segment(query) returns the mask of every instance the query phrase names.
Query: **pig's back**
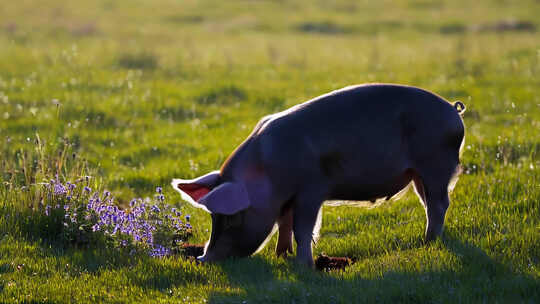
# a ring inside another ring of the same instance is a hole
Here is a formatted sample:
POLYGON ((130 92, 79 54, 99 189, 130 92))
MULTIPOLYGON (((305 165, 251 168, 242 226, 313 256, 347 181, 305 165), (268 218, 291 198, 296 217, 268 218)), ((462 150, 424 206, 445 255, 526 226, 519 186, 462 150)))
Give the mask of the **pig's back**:
POLYGON ((402 135, 403 129, 408 127, 416 130, 425 125, 432 127, 439 125, 450 116, 459 117, 453 106, 437 95, 415 87, 389 84, 370 84, 348 87, 340 90, 334 91, 270 116, 254 135, 264 138, 271 138, 273 143, 292 144, 297 147, 305 140, 314 141, 323 148, 328 145, 341 145, 347 142, 352 145, 363 143, 367 140, 374 143, 383 136, 402 135))
POLYGON ((452 105, 436 95, 415 87, 387 84, 370 84, 344 88, 321 96, 271 116, 252 135, 260 154, 260 159, 269 172, 274 172, 274 178, 279 178, 279 174, 297 175, 299 179, 310 175, 315 179, 320 179, 321 175, 332 176, 333 180, 357 179, 366 176, 376 177, 382 171, 398 171, 410 165, 410 141, 422 141, 413 137, 423 136, 429 139, 438 136, 436 130, 442 129, 449 116, 459 116, 452 105))

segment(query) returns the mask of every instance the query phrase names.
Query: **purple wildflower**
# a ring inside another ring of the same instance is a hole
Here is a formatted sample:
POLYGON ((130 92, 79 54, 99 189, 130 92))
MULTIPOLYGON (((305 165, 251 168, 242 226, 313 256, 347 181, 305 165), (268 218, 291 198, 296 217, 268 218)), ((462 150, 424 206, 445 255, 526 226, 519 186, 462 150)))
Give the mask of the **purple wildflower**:
MULTIPOLYGON (((69 182, 61 183, 57 177, 46 185, 54 195, 61 195, 65 204, 57 204, 55 208, 63 208, 65 217, 61 224, 67 227, 82 229, 85 225, 90 225, 92 232, 102 231, 109 237, 115 240, 118 247, 126 247, 132 244, 136 246, 142 246, 150 250, 149 255, 156 257, 170 256, 172 249, 162 245, 171 244, 170 240, 154 239, 154 234, 160 232, 164 229, 169 229, 176 235, 186 229, 191 227, 188 223, 184 223, 179 219, 182 214, 179 210, 160 203, 165 201, 162 187, 156 187, 157 194, 154 199, 148 198, 135 198, 130 201, 128 209, 119 208, 115 203, 114 197, 110 191, 104 191, 102 196, 97 192, 93 193, 88 182, 90 177, 86 176, 76 181, 78 183, 86 179, 87 183, 81 190, 85 195, 81 197, 79 192, 75 192, 76 184, 69 182), (88 201, 79 201, 84 199, 88 201)), ((54 205, 45 205, 45 214, 49 216, 54 205)), ((186 215, 186 221, 190 221, 190 216, 186 215)))
POLYGON ((155 257, 164 257, 168 255, 170 255, 170 249, 167 248, 160 245, 155 245, 151 252, 150 251, 150 256, 155 257))
POLYGON ((51 206, 47 205, 45 208, 45 213, 47 217, 48 215, 49 217, 50 213, 51 206))
POLYGON ((54 186, 54 194, 57 195, 63 195, 67 193, 67 191, 65 187, 60 183, 55 183, 54 186))

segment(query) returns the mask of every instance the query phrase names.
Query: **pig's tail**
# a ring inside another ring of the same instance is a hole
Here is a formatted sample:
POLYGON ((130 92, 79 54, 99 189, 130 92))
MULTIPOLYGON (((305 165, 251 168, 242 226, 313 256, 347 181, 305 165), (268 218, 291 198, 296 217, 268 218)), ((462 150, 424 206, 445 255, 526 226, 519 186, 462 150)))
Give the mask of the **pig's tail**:
POLYGON ((464 114, 466 110, 466 106, 460 101, 455 101, 453 104, 454 107, 457 111, 459 115, 463 115, 464 114))

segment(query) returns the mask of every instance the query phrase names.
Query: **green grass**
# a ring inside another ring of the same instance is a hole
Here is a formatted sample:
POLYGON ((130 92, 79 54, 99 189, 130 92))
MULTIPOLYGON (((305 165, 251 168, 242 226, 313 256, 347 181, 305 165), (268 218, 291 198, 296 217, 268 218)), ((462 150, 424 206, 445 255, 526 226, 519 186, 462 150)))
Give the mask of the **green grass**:
POLYGON ((540 302, 540 30, 538 1, 435 1, 423 0, 379 1, 170 1, 76 1, 2 1, 0 13, 0 302, 56 303, 73 302, 312 303, 393 302, 540 302), (466 104, 466 141, 462 158, 465 171, 453 192, 443 239, 427 246, 421 241, 425 222, 423 207, 413 195, 373 209, 325 206, 321 238, 314 253, 355 256, 359 261, 344 272, 318 273, 273 256, 274 241, 255 257, 201 266, 179 257, 156 259, 138 255, 132 256, 96 245, 84 249, 64 245, 39 228, 44 217, 32 211, 40 203, 32 185, 58 174, 67 178, 89 174, 95 176, 95 185, 115 192, 121 204, 135 196, 151 196, 156 186, 163 184, 168 200, 190 214, 196 230, 190 242, 203 242, 209 237, 210 216, 185 204, 168 186, 171 177, 191 178, 218 168, 260 118, 339 87, 366 82, 394 82, 419 86, 466 104), (508 20, 519 21, 521 25, 501 26, 508 20), (59 152, 70 150, 74 155, 57 156, 59 152), (44 149, 37 149, 37 135, 44 149), (57 161, 70 158, 68 165, 57 161))

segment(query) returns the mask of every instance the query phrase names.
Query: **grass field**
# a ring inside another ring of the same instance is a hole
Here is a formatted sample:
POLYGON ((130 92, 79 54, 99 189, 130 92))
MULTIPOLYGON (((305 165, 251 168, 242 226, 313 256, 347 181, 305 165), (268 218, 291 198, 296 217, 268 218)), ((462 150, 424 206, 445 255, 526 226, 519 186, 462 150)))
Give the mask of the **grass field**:
POLYGON ((382 1, 233 0, 227 1, 126 1, 2 0, 0 4, 0 271, 0 302, 13 303, 175 302, 182 303, 343 303, 366 302, 450 303, 539 303, 540 295, 540 2, 531 0, 455 1, 416 0, 382 1), (355 257, 359 260, 343 272, 318 273, 273 256, 274 239, 266 249, 251 258, 200 266, 179 256, 157 259, 141 254, 129 255, 96 242, 82 247, 65 244, 42 224, 45 216, 39 209, 38 184, 59 175, 63 181, 91 174, 93 189, 108 189, 115 194, 120 205, 126 205, 132 197, 153 196, 156 186, 163 186, 167 201, 191 216, 195 234, 187 241, 198 244, 209 238, 210 216, 184 203, 168 185, 173 177, 192 178, 218 168, 261 117, 337 88, 364 82, 392 82, 419 86, 465 104, 466 142, 461 160, 465 170, 452 194, 443 238, 426 246, 422 241, 425 222, 424 210, 414 194, 376 208, 325 207, 321 238, 313 252, 355 257))

